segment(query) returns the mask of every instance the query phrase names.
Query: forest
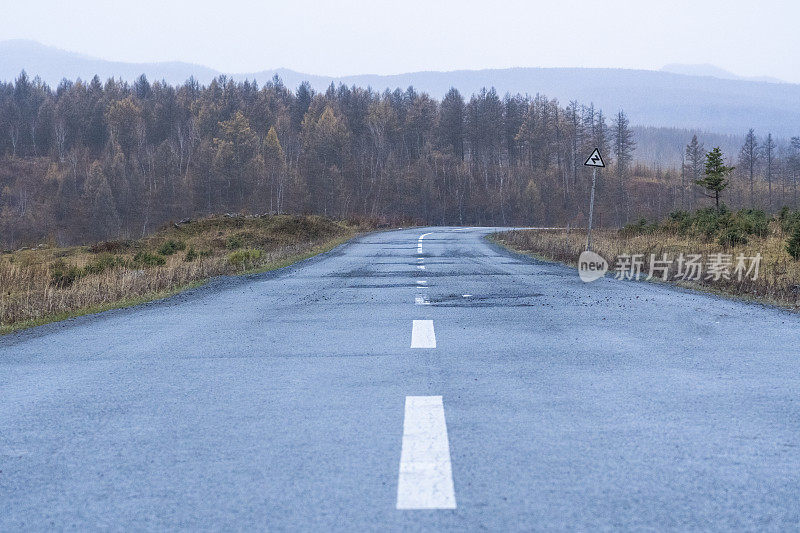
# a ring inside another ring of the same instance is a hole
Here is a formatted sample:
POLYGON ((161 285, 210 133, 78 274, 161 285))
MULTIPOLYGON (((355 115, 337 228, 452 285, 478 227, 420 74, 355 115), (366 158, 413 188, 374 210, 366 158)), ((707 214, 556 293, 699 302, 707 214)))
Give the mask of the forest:
MULTIPOLYGON (((60 245, 143 237, 169 222, 223 213, 280 213, 317 214, 339 219, 369 219, 383 224, 534 225, 585 225, 592 172, 582 164, 595 147, 600 149, 608 166, 599 175, 595 224, 615 228, 643 218, 658 219, 674 211, 711 205, 695 182, 702 176, 707 146, 696 136, 685 141, 681 163, 675 169, 644 165, 636 157, 636 141, 626 113, 617 109, 609 116, 592 104, 571 101, 564 105, 543 95, 499 95, 491 88, 466 96, 452 88, 440 102, 411 88, 380 93, 369 88, 338 86, 316 94, 306 82, 293 91, 276 78, 260 87, 254 82, 237 82, 222 76, 203 86, 191 79, 179 86, 138 78, 133 84, 117 80, 63 81, 54 89, 23 72, 15 81, 0 83, 0 246, 8 249, 45 243, 60 245)), ((800 173, 800 139, 780 140, 750 131, 739 154, 724 154, 736 164, 736 178, 722 200, 728 205, 774 211, 785 205, 797 207, 797 178, 800 173)))

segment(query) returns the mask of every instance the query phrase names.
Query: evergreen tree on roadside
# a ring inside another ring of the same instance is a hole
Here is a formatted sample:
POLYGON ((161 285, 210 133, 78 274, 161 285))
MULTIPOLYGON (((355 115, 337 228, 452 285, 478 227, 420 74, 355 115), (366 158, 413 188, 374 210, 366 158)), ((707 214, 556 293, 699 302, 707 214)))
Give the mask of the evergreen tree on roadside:
POLYGON ((786 249, 792 258, 796 260, 800 260, 800 226, 796 226, 787 242, 786 249))
POLYGON ((706 154, 705 173, 705 177, 694 182, 710 192, 704 194, 715 199, 715 207, 718 212, 720 209, 720 194, 729 184, 728 175, 733 171, 735 167, 725 165, 720 147, 716 147, 706 154))

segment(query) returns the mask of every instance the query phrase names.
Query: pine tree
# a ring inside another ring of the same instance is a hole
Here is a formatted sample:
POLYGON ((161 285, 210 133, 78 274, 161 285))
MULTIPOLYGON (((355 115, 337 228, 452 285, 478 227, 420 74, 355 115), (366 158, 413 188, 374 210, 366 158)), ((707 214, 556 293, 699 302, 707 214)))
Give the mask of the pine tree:
MULTIPOLYGON (((697 135, 693 135, 692 139, 685 149, 685 160, 689 171, 690 183, 694 184, 701 178, 706 156, 704 149, 704 144, 698 141, 697 135)), ((689 198, 689 202, 688 207, 691 209, 695 199, 695 190, 693 187, 692 194, 689 198)))
POLYGON ((724 165, 723 155, 720 148, 718 146, 706 154, 705 175, 702 179, 696 181, 696 183, 704 188, 712 194, 706 193, 706 196, 714 198, 717 211, 720 211, 720 194, 729 184, 728 175, 736 168, 724 165))
POLYGON ((761 149, 763 155, 765 167, 765 175, 768 185, 768 209, 772 209, 773 204, 772 197, 772 181, 774 161, 774 157, 776 145, 770 132, 768 134, 761 149))
MULTIPOLYGON (((629 126, 629 121, 624 112, 620 110, 614 120, 612 138, 613 136, 613 151, 616 161, 616 171, 618 183, 618 190, 619 198, 624 203, 625 209, 625 218, 624 222, 628 223, 630 212, 629 196, 625 185, 625 181, 629 166, 632 161, 633 154, 636 144, 633 138, 633 133, 629 126)), ((618 210, 618 225, 622 227, 622 222, 619 209, 618 210)))
POLYGON ((746 135, 744 144, 741 149, 739 158, 740 164, 748 172, 750 193, 750 206, 755 208, 755 194, 754 190, 755 172, 760 159, 760 149, 758 141, 753 129, 751 128, 746 135))
POLYGON ((463 98, 457 89, 451 88, 445 96, 440 105, 439 117, 437 131, 437 136, 439 140, 439 145, 446 149, 451 149, 455 157, 460 160, 464 160, 464 138, 465 104, 463 98))

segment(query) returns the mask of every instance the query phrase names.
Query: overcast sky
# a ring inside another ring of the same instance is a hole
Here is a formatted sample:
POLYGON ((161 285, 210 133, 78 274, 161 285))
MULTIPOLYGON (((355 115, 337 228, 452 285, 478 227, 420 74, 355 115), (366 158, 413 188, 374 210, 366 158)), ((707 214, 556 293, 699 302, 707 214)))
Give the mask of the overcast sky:
POLYGON ((106 59, 139 62, 181 60, 201 64, 227 72, 247 72, 284 67, 311 74, 339 75, 369 73, 387 74, 421 70, 441 70, 544 66, 612 67, 658 69, 668 63, 710 63, 744 76, 766 75, 800 83, 800 2, 793 0, 728 1, 680 0, 596 1, 588 0, 498 1, 339 0, 323 2, 215 0, 138 0, 122 2, 97 0, 9 1, 0 10, 0 39, 24 38, 106 59))

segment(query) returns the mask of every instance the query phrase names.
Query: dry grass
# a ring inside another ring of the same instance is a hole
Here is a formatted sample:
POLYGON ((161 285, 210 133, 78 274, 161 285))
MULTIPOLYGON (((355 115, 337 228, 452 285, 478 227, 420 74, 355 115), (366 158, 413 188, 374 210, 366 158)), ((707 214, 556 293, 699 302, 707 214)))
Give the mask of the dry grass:
MULTIPOLYGON (((651 254, 655 254, 656 259, 661 258, 665 252, 671 260, 679 254, 703 254, 704 262, 710 254, 721 253, 750 257, 760 253, 762 257, 758 279, 753 280, 749 278, 713 281, 671 281, 682 286, 725 294, 796 309, 800 306, 800 262, 793 260, 786 251, 786 236, 781 232, 778 223, 774 221, 770 225, 770 234, 764 238, 750 237, 748 244, 726 248, 713 241, 691 236, 679 235, 664 231, 657 231, 651 234, 628 236, 615 230, 602 230, 593 232, 593 249, 609 262, 609 267, 612 271, 617 257, 623 254, 644 254, 644 274, 648 272, 651 254)), ((568 234, 565 230, 519 230, 496 234, 495 239, 500 243, 510 248, 542 259, 576 265, 580 253, 585 249, 586 237, 584 232, 574 230, 568 234)))
POLYGON ((136 241, 100 243, 89 247, 43 248, 0 254, 0 333, 87 313, 134 304, 166 296, 196 285, 213 276, 257 272, 278 268, 328 249, 370 228, 368 224, 336 222, 321 217, 278 215, 249 217, 239 216, 213 217, 172 226, 144 239, 136 241))

